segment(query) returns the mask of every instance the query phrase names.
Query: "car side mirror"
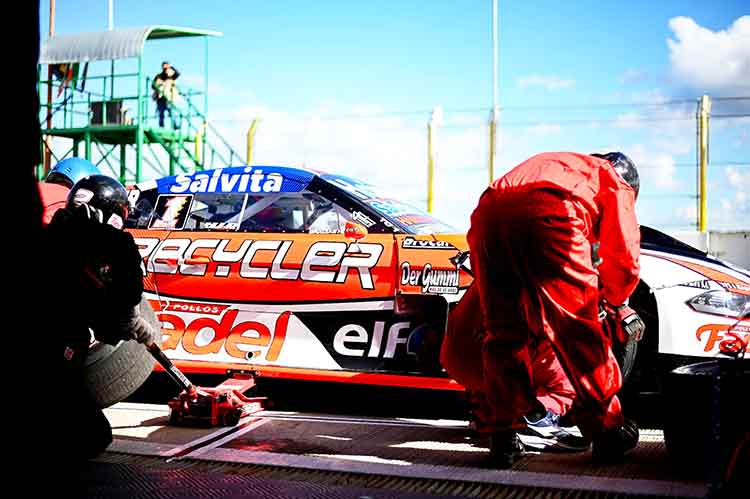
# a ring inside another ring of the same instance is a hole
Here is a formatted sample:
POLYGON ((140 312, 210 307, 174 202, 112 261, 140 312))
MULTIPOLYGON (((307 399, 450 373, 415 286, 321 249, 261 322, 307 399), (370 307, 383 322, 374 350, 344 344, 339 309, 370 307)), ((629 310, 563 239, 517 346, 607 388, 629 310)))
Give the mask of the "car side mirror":
POLYGON ((362 239, 366 237, 368 233, 367 229, 363 225, 353 221, 347 221, 345 227, 344 232, 344 236, 348 239, 352 239, 355 243, 362 239))

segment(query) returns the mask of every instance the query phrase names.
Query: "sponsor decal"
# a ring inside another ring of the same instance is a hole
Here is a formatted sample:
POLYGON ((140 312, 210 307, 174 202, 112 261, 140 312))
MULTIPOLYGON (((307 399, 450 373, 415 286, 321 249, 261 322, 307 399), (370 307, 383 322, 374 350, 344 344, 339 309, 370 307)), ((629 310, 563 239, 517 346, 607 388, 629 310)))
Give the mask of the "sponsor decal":
POLYGON ((244 360, 261 357, 270 362, 278 360, 286 338, 290 312, 283 312, 277 318, 272 328, 261 322, 237 320, 239 309, 227 309, 220 318, 200 317, 187 321, 178 315, 164 312, 157 314, 162 324, 163 339, 162 350, 174 350, 179 345, 188 353, 196 356, 223 353, 235 358, 244 360))
POLYGON ((750 284, 739 282, 735 282, 717 281, 719 285, 730 291, 736 291, 742 294, 750 294, 750 284))
POLYGON ((375 225, 375 222, 365 214, 359 211, 354 211, 352 214, 352 219, 362 224, 368 228, 370 228, 375 225))
POLYGON ((162 311, 170 311, 192 313, 197 313, 209 315, 221 315, 230 305, 222 305, 203 303, 201 303, 174 301, 175 302, 167 302, 162 306, 162 311))
POLYGON ((170 230, 181 229, 185 224, 192 203, 193 195, 160 195, 157 201, 155 209, 149 224, 149 229, 159 229, 170 230))
POLYGON ((426 263, 422 269, 412 269, 410 262, 404 262, 401 266, 401 285, 420 286, 422 293, 441 294, 457 294, 459 289, 459 269, 433 269, 432 264, 426 263))
POLYGON ((690 282, 680 283, 680 286, 696 288, 703 289, 707 290, 711 288, 710 284, 714 281, 708 280, 701 280, 695 281, 690 282))
POLYGON ((240 224, 235 222, 203 222, 200 227, 211 230, 229 230, 234 231, 239 230, 240 224))
POLYGON ((734 335, 738 337, 747 345, 745 351, 750 353, 750 325, 739 325, 732 326, 724 324, 707 324, 698 328, 696 332, 696 338, 704 345, 704 352, 713 352, 731 350, 738 339, 734 335))
POLYGON ((391 359, 395 357, 399 345, 403 345, 404 352, 410 336, 410 322, 399 322, 392 324, 385 333, 386 321, 376 321, 371 332, 361 325, 357 324, 347 324, 340 327, 336 332, 333 339, 333 350, 340 355, 351 357, 361 357, 391 359))
POLYGON ((428 240, 419 240, 412 237, 406 237, 402 243, 402 248, 409 249, 449 249, 456 250, 457 248, 449 242, 430 239, 428 240))
POLYGON ((160 192, 178 194, 221 193, 260 193, 299 192, 306 183, 298 180, 284 177, 281 173, 274 171, 269 172, 257 167, 245 167, 241 168, 217 169, 210 172, 198 172, 191 174, 183 174, 156 181, 160 192))
POLYGON ((383 217, 381 217, 379 221, 382 224, 389 228, 395 228, 395 227, 390 221, 383 217))
POLYGON ((239 248, 228 250, 232 239, 205 239, 169 238, 158 244, 153 244, 153 238, 135 238, 142 256, 148 259, 148 271, 157 274, 176 274, 194 276, 204 276, 210 273, 217 277, 237 276, 250 279, 298 280, 302 281, 343 284, 351 275, 356 275, 363 289, 375 289, 372 270, 377 264, 383 251, 383 245, 374 243, 314 242, 309 248, 301 263, 290 261, 287 256, 294 242, 289 240, 243 240, 239 248), (205 263, 185 263, 193 260, 198 249, 210 261, 205 263), (257 260, 268 260, 273 255, 272 264, 259 264, 257 260))

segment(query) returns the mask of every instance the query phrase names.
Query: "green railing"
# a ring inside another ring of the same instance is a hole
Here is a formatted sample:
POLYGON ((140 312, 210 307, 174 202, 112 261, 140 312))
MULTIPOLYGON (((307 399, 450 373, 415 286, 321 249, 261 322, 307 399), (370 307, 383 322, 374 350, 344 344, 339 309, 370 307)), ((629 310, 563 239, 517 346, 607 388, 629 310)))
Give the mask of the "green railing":
MULTIPOLYGON (((169 165, 155 165, 160 173, 174 174, 177 169, 184 171, 242 164, 243 159, 211 123, 207 121, 205 114, 196 104, 205 102, 203 92, 178 87, 179 98, 170 104, 171 116, 165 112, 165 127, 159 128, 156 103, 152 99, 151 78, 145 78, 139 82, 137 73, 125 73, 99 76, 85 76, 85 88, 64 87, 59 80, 39 80, 40 106, 40 120, 43 131, 47 128, 47 118, 50 117, 51 128, 57 130, 84 130, 96 142, 96 132, 104 130, 134 130, 140 123, 149 143, 158 143, 168 153, 169 165), (53 100, 51 105, 47 104, 47 90, 51 85, 53 100), (139 93, 138 84, 143 84, 139 93)), ((101 161, 106 160, 113 150, 109 150, 101 161)), ((144 159, 146 151, 142 149, 139 154, 144 159)), ((152 158, 157 161, 156 155, 151 151, 152 158)))

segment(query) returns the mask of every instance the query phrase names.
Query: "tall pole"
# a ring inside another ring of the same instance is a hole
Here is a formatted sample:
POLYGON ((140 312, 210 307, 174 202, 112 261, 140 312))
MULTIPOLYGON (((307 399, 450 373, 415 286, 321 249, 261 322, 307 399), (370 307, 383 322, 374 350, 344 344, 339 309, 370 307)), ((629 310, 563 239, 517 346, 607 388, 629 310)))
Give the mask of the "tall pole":
POLYGON ((113 0, 108 0, 108 28, 110 31, 113 30, 113 0))
POLYGON ((709 137, 709 119, 711 108, 711 100, 708 95, 704 95, 699 99, 698 121, 699 170, 699 217, 698 224, 700 232, 705 232, 707 227, 707 191, 706 187, 707 179, 708 155, 709 137))
MULTIPOLYGON (((46 125, 47 129, 52 128, 52 69, 51 65, 48 65, 47 84, 47 106, 46 110, 47 116, 46 125)), ((45 152, 43 169, 45 177, 51 168, 51 148, 49 134, 45 138, 45 152)), ((54 36, 55 28, 55 0, 50 0, 49 23, 49 36, 50 38, 54 36)))
POLYGON ((493 62, 492 87, 492 95, 493 101, 490 121, 489 126, 490 130, 488 171, 489 183, 493 183, 494 175, 496 154, 497 120, 499 112, 498 103, 498 7, 497 0, 493 0, 492 23, 493 62))
POLYGON ((252 121, 251 125, 248 130, 246 140, 246 147, 247 145, 246 154, 246 163, 249 167, 253 162, 254 140, 255 134, 258 123, 260 120, 256 118, 252 121))
POLYGON ((434 172, 434 162, 433 139, 434 119, 430 119, 427 126, 428 132, 428 161, 427 184, 427 204, 426 209, 428 213, 432 213, 433 209, 433 194, 434 172))
POLYGON ((433 213, 434 187, 435 159, 435 144, 436 142, 434 134, 436 128, 442 123, 443 117, 443 111, 441 106, 436 106, 433 110, 430 120, 428 123, 428 150, 427 201, 427 213, 433 213))

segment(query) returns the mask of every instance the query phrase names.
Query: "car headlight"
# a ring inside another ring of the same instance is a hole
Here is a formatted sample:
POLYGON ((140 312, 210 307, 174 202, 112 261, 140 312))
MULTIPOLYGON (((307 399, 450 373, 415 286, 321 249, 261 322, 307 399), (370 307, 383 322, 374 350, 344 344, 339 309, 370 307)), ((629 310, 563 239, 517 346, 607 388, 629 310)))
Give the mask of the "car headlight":
POLYGON ((750 295, 746 295, 720 290, 713 290, 701 294, 692 298, 686 302, 692 309, 699 312, 736 318, 740 318, 747 317, 750 312, 750 295))

